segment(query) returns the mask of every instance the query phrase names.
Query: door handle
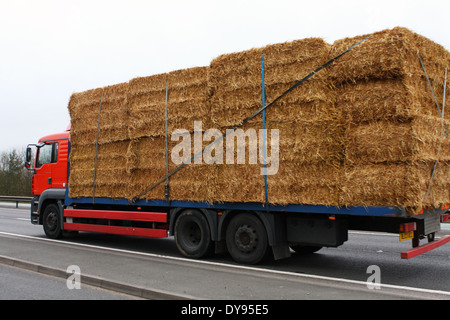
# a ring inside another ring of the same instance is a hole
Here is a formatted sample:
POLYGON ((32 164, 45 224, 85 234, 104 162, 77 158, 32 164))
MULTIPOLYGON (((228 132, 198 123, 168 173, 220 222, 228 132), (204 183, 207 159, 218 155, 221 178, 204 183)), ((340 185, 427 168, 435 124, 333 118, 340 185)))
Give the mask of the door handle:
POLYGON ((52 179, 50 176, 48 179, 48 184, 52 184, 52 179))

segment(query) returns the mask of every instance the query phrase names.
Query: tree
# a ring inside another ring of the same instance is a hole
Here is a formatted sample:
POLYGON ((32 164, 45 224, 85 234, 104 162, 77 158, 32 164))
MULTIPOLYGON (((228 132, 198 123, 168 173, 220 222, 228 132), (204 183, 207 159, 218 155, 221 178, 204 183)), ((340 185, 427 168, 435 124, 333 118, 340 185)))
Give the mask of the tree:
POLYGON ((23 196, 31 196, 31 172, 24 168, 25 156, 25 151, 18 151, 16 148, 8 152, 2 152, 0 155, 0 195, 23 196))

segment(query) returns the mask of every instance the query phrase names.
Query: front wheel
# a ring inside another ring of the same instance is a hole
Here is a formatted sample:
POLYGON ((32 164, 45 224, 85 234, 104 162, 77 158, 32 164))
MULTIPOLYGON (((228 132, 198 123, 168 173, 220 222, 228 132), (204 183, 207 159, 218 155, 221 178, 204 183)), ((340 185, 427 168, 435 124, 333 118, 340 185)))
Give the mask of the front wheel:
POLYGON ((226 240, 227 248, 230 254, 235 261, 246 264, 256 264, 260 262, 268 256, 269 249, 267 233, 263 223, 257 216, 246 213, 241 213, 232 219, 229 224, 226 231, 226 240))
POLYGON ((44 231, 47 236, 52 239, 57 239, 62 237, 62 233, 60 219, 60 214, 58 205, 53 203, 46 206, 43 213, 43 225, 44 231))

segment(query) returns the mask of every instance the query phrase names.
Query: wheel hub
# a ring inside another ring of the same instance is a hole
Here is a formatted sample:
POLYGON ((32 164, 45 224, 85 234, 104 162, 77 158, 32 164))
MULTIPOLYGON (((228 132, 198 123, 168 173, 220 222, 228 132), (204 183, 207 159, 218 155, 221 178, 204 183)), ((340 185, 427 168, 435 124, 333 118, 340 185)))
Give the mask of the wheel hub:
POLYGON ((239 250, 243 252, 250 252, 254 250, 256 246, 258 241, 255 229, 248 225, 241 225, 237 230, 235 234, 235 242, 239 250))
POLYGON ((197 245, 200 243, 201 239, 201 231, 199 227, 196 223, 192 223, 188 225, 188 230, 187 234, 188 236, 187 238, 191 245, 197 245))
POLYGON ((52 211, 47 216, 47 225, 51 231, 55 230, 57 226, 57 220, 56 213, 52 211))

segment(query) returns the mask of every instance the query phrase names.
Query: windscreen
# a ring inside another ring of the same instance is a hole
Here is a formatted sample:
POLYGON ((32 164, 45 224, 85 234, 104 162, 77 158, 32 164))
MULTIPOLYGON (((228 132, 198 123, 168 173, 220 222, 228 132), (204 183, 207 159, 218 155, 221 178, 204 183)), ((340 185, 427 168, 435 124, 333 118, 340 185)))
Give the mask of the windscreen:
POLYGON ((58 143, 53 143, 49 144, 46 144, 40 148, 38 148, 37 153, 36 168, 38 168, 42 167, 42 165, 49 163, 53 163, 57 161, 57 153, 58 143))

